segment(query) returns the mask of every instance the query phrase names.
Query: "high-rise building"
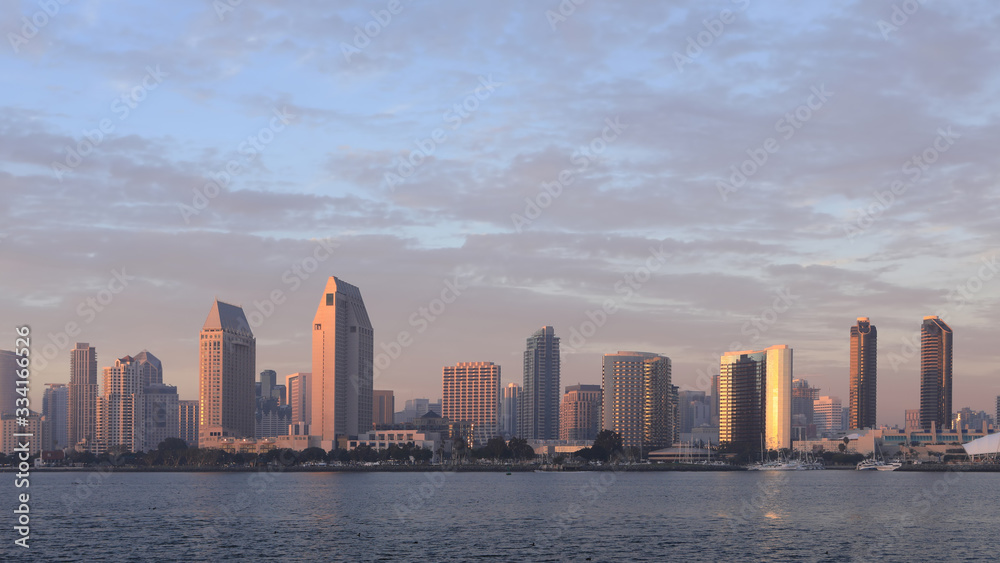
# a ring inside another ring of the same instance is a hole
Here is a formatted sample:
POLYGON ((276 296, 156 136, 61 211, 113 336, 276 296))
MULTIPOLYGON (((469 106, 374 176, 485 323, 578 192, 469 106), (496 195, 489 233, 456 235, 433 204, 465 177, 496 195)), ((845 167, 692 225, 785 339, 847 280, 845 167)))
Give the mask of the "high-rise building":
POLYGON ((975 431, 982 430, 984 423, 988 425, 992 424, 993 420, 992 416, 981 410, 977 412, 969 407, 963 407, 956 412, 952 421, 951 427, 956 430, 970 430, 975 431))
POLYGON ((681 390, 678 395, 677 433, 690 433, 694 427, 712 424, 712 404, 714 400, 703 391, 681 390))
POLYGON ((198 431, 199 433, 199 418, 198 414, 199 406, 199 401, 195 400, 178 400, 178 437, 182 439, 187 443, 188 447, 195 448, 199 446, 198 431))
POLYGON ((103 393, 97 400, 97 451, 102 452, 117 448, 132 452, 143 452, 143 427, 144 417, 142 397, 142 387, 136 364, 132 356, 125 356, 116 360, 115 365, 103 368, 103 393))
POLYGON ((904 428, 906 432, 916 432, 921 430, 920 417, 920 413, 919 409, 906 409, 904 412, 904 428))
POLYGON ((928 431, 934 422, 939 430, 950 428, 952 409, 952 348, 953 334, 952 329, 937 316, 928 316, 923 319, 921 330, 921 365, 920 408, 921 426, 928 431))
POLYGON ((818 434, 832 434, 840 432, 844 430, 842 420, 842 404, 840 398, 831 396, 822 396, 814 402, 814 422, 816 425, 818 434))
POLYGON ((205 447, 223 437, 244 438, 253 437, 255 432, 254 414, 255 410, 254 392, 255 356, 255 339, 242 308, 216 300, 200 332, 199 445, 205 447))
POLYGON ((282 405, 282 396, 276 383, 276 373, 272 370, 265 370, 260 373, 260 380, 257 385, 257 390, 255 398, 255 411, 254 415, 255 425, 255 438, 286 436, 290 434, 290 429, 295 423, 292 419, 292 407, 288 405, 282 405))
POLYGON ((337 437, 354 437, 371 429, 372 423, 373 360, 374 340, 373 331, 359 288, 330 276, 314 318, 312 346, 311 398, 312 402, 310 434, 320 436, 326 449, 331 449, 337 437))
POLYGON ((29 415, 21 418, 14 413, 0 415, 0 452, 10 456, 19 456, 24 439, 14 435, 19 433, 30 434, 35 439, 28 439, 28 455, 34 455, 40 453, 45 438, 41 414, 29 411, 29 415), (20 424, 24 421, 28 424, 20 424))
POLYGON ((527 339, 527 346, 524 356, 523 387, 518 404, 519 411, 517 427, 520 437, 531 440, 542 440, 559 439, 560 390, 560 339, 554 335, 554 329, 550 326, 544 326, 527 339))
POLYGON ((477 446, 485 445, 488 440, 498 435, 500 402, 500 366, 491 362, 463 362, 453 366, 443 367, 442 390, 442 416, 452 421, 474 422, 474 441, 477 446))
POLYGON ((70 369, 68 417, 68 439, 70 447, 82 447, 88 450, 93 449, 96 439, 97 399, 98 393, 96 349, 87 343, 77 343, 75 348, 70 352, 70 369))
POLYGON ((394 413, 394 424, 402 424, 413 423, 417 419, 424 416, 430 412, 434 412, 440 416, 442 411, 441 402, 434 403, 429 400, 431 399, 421 398, 409 399, 404 402, 404 410, 394 413))
POLYGON ((671 438, 671 444, 678 442, 680 440, 679 431, 679 426, 676 421, 679 419, 679 387, 672 384, 670 392, 670 419, 672 422, 671 427, 672 431, 671 438))
POLYGON ((857 322, 850 330, 849 428, 854 429, 876 428, 877 355, 877 331, 875 326, 871 324, 868 317, 858 317, 857 322))
POLYGON ((503 395, 501 407, 501 431, 505 438, 509 439, 513 437, 517 437, 518 402, 520 397, 521 387, 515 383, 509 383, 503 390, 503 395))
POLYGON ((48 383, 44 391, 42 416, 44 430, 45 442, 43 446, 43 450, 60 450, 69 446, 68 435, 68 414, 69 390, 67 384, 57 383, 48 383))
POLYGON ((791 447, 792 349, 785 345, 776 345, 757 351, 742 351, 728 352, 721 357, 720 376, 720 442, 744 443, 758 449, 762 443, 769 451, 791 447))
MULTIPOLYGON (((143 451, 156 450, 159 444, 169 438, 180 438, 178 396, 176 387, 159 383, 153 383, 144 386, 142 390, 142 409, 144 418, 143 431, 143 451)), ((139 377, 143 380, 140 362, 139 377)))
POLYGON ((311 414, 310 379, 311 374, 299 372, 286 376, 286 383, 287 403, 292 409, 291 419, 293 424, 302 424, 306 425, 310 424, 311 414))
POLYGON ((4 350, 0 350, 0 414, 9 413, 14 414, 16 407, 16 400, 18 396, 15 391, 17 386, 16 381, 18 380, 17 371, 19 368, 17 364, 17 355, 12 351, 4 350))
POLYGON ((389 425, 393 424, 394 412, 394 395, 392 390, 373 390, 373 425, 385 424, 389 425))
POLYGON ((152 385, 163 384, 163 370, 161 361, 146 350, 144 350, 134 356, 135 369, 136 369, 140 379, 140 383, 143 388, 152 385))
POLYGON ((998 429, 1000 429, 1000 396, 997 396, 996 403, 996 415, 994 419, 995 424, 998 429))
POLYGON ((579 385, 567 386, 562 400, 560 418, 560 440, 594 440, 600 430, 601 419, 602 390, 600 385, 579 385))
POLYGON ((811 438, 815 437, 814 414, 813 406, 815 401, 819 396, 819 389, 810 387, 808 380, 796 378, 792 382, 792 414, 793 418, 797 415, 802 415, 804 421, 805 433, 800 439, 811 438))
POLYGON ((602 429, 618 433, 622 438, 623 446, 641 448, 644 453, 672 445, 674 422, 672 418, 671 383, 671 361, 668 357, 646 352, 620 351, 614 354, 604 354, 603 359, 602 382, 602 429))

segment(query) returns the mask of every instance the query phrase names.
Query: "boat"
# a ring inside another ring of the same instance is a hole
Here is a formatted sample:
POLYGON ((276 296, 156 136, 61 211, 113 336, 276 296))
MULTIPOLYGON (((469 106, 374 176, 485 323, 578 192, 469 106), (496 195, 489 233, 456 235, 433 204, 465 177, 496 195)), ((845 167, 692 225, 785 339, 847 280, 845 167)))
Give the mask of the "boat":
POLYGON ((901 461, 886 462, 881 454, 880 448, 876 443, 876 449, 873 453, 871 458, 866 459, 858 463, 856 467, 857 470, 893 471, 899 469, 902 465, 901 461))

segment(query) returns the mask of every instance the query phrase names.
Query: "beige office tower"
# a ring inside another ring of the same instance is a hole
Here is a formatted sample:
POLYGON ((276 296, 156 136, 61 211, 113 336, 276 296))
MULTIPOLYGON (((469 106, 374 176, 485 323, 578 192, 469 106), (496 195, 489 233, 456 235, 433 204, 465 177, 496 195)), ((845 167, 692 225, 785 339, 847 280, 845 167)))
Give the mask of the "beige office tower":
POLYGON ((96 349, 87 343, 77 343, 75 348, 70 352, 70 371, 68 413, 68 439, 70 448, 79 447, 89 450, 93 448, 96 442, 97 402, 98 390, 96 349))
POLYGON ((372 420, 373 362, 374 337, 372 328, 359 288, 330 276, 320 301, 313 323, 311 389, 312 410, 311 414, 310 435, 320 436, 323 449, 333 449, 337 437, 354 437, 371 429, 372 420))
POLYGON ((307 429, 311 418, 310 373, 296 373, 286 376, 286 385, 287 401, 292 410, 291 421, 291 425, 306 425, 307 429))
POLYGON ((594 440, 600 430, 601 422, 602 389, 600 385, 587 385, 580 384, 566 387, 560 409, 560 440, 594 440))
POLYGON ((719 384, 720 408, 720 442, 743 443, 759 449, 762 443, 768 449, 791 448, 792 349, 786 345, 778 345, 757 351, 741 351, 727 352, 721 356, 719 384))
POLYGON ((645 454, 652 450, 672 446, 674 422, 671 395, 671 359, 665 356, 644 352, 620 351, 614 354, 603 355, 602 386, 603 393, 601 429, 615 432, 622 436, 622 446, 640 448, 645 454))
POLYGON ((463 362, 453 366, 443 367, 442 390, 442 416, 452 421, 472 422, 474 426, 474 447, 484 446, 489 439, 498 435, 500 418, 500 366, 491 362, 463 362))
POLYGON ((254 438, 255 426, 255 340, 242 308, 216 300, 205 322, 200 334, 199 444, 204 447, 222 437, 245 438, 254 438))
POLYGON ((394 394, 392 390, 373 390, 373 425, 389 425, 393 424, 394 412, 394 394))
POLYGON ((103 394, 98 400, 97 451, 104 452, 113 450, 135 452, 143 451, 143 428, 144 416, 142 396, 143 388, 137 364, 132 356, 126 356, 116 360, 115 365, 103 368, 103 394))

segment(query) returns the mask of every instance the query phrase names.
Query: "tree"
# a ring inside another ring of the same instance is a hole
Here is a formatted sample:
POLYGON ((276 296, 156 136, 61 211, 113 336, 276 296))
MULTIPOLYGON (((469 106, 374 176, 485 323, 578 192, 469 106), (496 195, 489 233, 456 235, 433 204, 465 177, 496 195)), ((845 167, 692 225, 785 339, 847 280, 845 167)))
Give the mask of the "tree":
POLYGON ((843 453, 846 451, 847 447, 846 445, 842 443, 843 444, 838 444, 838 448, 841 453, 843 453))
POLYGON ((501 437, 499 436, 489 439, 484 449, 487 457, 494 460, 498 460, 511 457, 511 453, 506 441, 501 437))
POLYGON ((159 443, 156 449, 161 452, 171 451, 171 452, 187 450, 188 446, 184 439, 170 437, 172 438, 167 438, 159 443))
POLYGON ((616 453, 621 453, 623 449, 621 435, 615 432, 608 430, 603 430, 597 435, 593 445, 593 450, 602 449, 605 455, 604 459, 610 460, 616 453))
POLYGON ((461 459, 464 455, 467 448, 466 441, 461 437, 454 440, 453 447, 453 459, 461 459))
POLYGON ((512 457, 517 460, 534 459, 535 455, 534 449, 529 445, 525 439, 514 437, 508 443, 508 447, 510 448, 512 457))
POLYGON ((309 447, 299 453, 298 460, 300 462, 322 461, 326 459, 327 453, 326 451, 319 447, 309 447))

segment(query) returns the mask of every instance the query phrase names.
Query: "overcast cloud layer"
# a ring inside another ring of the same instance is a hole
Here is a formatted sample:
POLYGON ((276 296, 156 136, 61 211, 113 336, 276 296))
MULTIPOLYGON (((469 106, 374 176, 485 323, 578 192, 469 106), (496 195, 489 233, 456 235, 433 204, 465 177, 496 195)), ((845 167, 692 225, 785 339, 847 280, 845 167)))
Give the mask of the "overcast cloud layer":
POLYGON ((698 390, 724 351, 788 344, 794 349, 794 373, 847 403, 849 329, 858 316, 869 316, 879 331, 878 422, 902 423, 904 409, 918 407, 919 357, 908 346, 925 315, 940 315, 954 328, 954 406, 991 410, 1000 391, 995 322, 1000 304, 998 198, 1000 10, 993 2, 858 2, 821 6, 796 2, 631 2, 373 3, 198 0, 135 4, 77 0, 48 17, 35 2, 7 2, 0 8, 2 97, 0 101, 0 315, 0 348, 13 348, 15 325, 30 323, 39 364, 32 379, 38 406, 42 383, 68 381, 68 350, 76 340, 97 346, 100 367, 146 348, 163 360, 166 381, 188 400, 197 396, 197 335, 214 298, 243 305, 255 326, 258 370, 310 371, 310 323, 329 274, 360 287, 375 329, 379 389, 394 389, 399 410, 408 397, 440 398, 441 367, 465 360, 501 363, 504 383, 521 380, 524 339, 544 324, 564 339, 563 385, 601 382, 601 354, 626 349, 670 355, 675 385, 698 390), (79 335, 65 336, 67 322, 79 326, 79 335))

